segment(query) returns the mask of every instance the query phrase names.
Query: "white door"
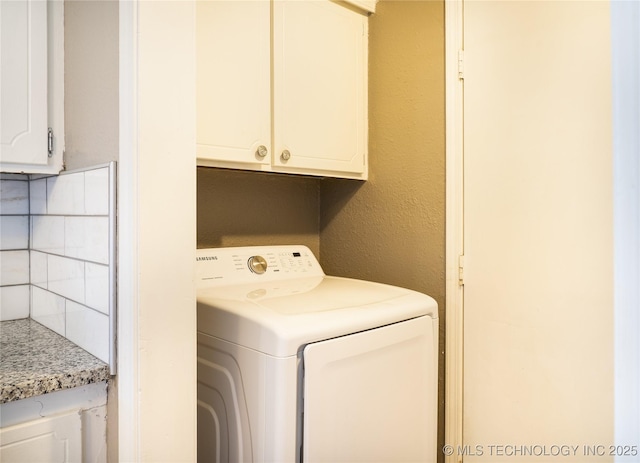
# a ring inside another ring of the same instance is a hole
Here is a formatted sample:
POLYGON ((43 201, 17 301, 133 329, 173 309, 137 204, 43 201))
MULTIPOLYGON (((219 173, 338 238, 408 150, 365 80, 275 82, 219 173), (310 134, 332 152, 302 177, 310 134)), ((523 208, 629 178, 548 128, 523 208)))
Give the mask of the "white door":
POLYGON ((436 463, 437 369, 437 324, 429 317, 420 317, 411 320, 364 332, 307 345, 304 350, 304 392, 303 461, 311 463, 370 462, 413 462, 436 463))
POLYGON ((463 433, 465 462, 486 461, 609 461, 588 453, 598 445, 613 444, 613 246, 611 102, 609 2, 523 2, 467 1, 464 5, 464 343, 463 433), (552 452, 541 460, 538 452, 552 452), (576 445, 576 450, 556 446, 576 445))
POLYGON ((48 161, 47 88, 47 1, 0 1, 0 161, 4 169, 13 170, 11 166, 17 164, 46 165, 48 161))

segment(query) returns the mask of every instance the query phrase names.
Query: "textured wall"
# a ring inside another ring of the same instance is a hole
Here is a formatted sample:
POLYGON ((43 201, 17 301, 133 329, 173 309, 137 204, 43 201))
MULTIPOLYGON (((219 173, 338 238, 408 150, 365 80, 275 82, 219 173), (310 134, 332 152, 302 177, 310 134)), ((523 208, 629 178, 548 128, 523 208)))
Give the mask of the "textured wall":
POLYGON ((197 177, 197 244, 199 248, 213 247, 286 244, 305 244, 318 256, 319 252, 319 179, 304 177, 199 167, 197 177))
MULTIPOLYGON (((444 347, 445 269, 445 162, 444 3, 440 1, 389 1, 382 0, 370 20, 369 65, 369 146, 370 180, 365 183, 325 179, 321 189, 321 262, 327 273, 378 281, 414 289, 432 295, 439 304, 441 353, 444 347)), ((439 442, 443 444, 444 356, 440 356, 439 442)))
POLYGON ((65 5, 65 138, 66 147, 64 159, 67 170, 93 166, 118 159, 119 135, 119 14, 118 0, 78 1, 66 0, 65 5))

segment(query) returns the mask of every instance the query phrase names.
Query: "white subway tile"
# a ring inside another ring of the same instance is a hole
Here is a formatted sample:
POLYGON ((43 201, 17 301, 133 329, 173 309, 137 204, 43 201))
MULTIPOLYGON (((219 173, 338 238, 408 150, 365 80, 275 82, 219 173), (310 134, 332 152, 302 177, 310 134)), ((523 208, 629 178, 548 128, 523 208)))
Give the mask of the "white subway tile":
POLYGON ((47 279, 48 271, 48 254, 43 253, 36 251, 30 251, 30 283, 47 290, 48 277, 47 279))
POLYGON ((41 251, 57 254, 64 254, 64 244, 65 240, 64 235, 65 230, 64 217, 58 216, 32 216, 32 232, 31 249, 41 251))
POLYGON ((74 257, 80 259, 105 264, 109 263, 109 217, 65 217, 65 256, 74 257))
POLYGON ((2 268, 0 284, 17 285, 0 287, 0 296, 3 306, 0 317, 20 318, 28 316, 57 332, 104 361, 109 363, 110 347, 110 286, 111 270, 109 266, 110 247, 111 177, 114 167, 108 166, 51 177, 27 177, 15 179, 4 177, 0 180, 3 213, 13 216, 1 224, 0 249, 12 248, 2 252, 2 268), (24 280, 32 285, 16 283, 24 280), (19 246, 26 251, 14 251, 19 246))
POLYGON ((84 190, 84 171, 71 174, 65 174, 54 177, 47 178, 47 208, 48 214, 71 215, 77 215, 84 214, 85 197, 84 190))
POLYGON ((21 216, 0 216, 0 250, 4 250, 27 249, 29 245, 29 218, 26 214, 21 216))
POLYGON ((66 303, 66 337, 71 341, 105 362, 109 363, 109 317, 86 307, 68 300, 66 303))
POLYGON ((108 315, 109 311, 110 296, 109 289, 109 266, 105 265, 91 263, 87 262, 85 265, 85 304, 89 307, 97 310, 108 315))
POLYGON ((6 215, 9 214, 29 214, 29 197, 28 182, 26 181, 8 180, 0 180, 0 214, 6 215))
POLYGON ((48 284, 48 290, 69 299, 82 303, 84 303, 85 286, 84 275, 85 277, 84 267, 85 263, 77 260, 53 255, 49 255, 47 262, 48 284))
POLYGON ((0 251, 0 286, 27 284, 29 283, 29 251, 25 250, 21 250, 19 251, 0 251))
POLYGON ((61 335, 65 337, 65 299, 62 297, 37 287, 31 286, 31 318, 61 335))
POLYGON ((13 320, 25 318, 29 317, 30 296, 29 285, 20 285, 18 286, 12 286, 0 287, 0 321, 13 320))
POLYGON ((41 214, 47 214, 47 178, 36 179, 29 182, 30 192, 30 212, 32 215, 41 214))
POLYGON ((108 167, 85 171, 85 214, 90 215, 108 215, 109 211, 109 171, 108 167))

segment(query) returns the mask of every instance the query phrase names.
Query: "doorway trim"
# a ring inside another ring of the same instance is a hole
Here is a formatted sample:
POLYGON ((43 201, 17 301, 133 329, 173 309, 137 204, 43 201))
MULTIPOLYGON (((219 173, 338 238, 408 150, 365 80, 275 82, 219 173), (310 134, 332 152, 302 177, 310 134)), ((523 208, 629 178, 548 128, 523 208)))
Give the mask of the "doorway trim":
POLYGON ((113 431, 117 438, 117 450, 110 446, 109 453, 115 461, 140 461, 140 421, 139 380, 140 362, 138 341, 140 336, 138 323, 139 315, 138 282, 139 264, 136 238, 139 234, 138 221, 139 212, 138 153, 137 135, 138 131, 137 84, 137 61, 138 46, 137 39, 138 1, 119 3, 119 129, 118 196, 118 252, 117 331, 118 373, 116 379, 117 409, 117 425, 113 431))
POLYGON ((463 114, 463 52, 464 48, 463 35, 463 0, 445 0, 445 75, 446 101, 445 105, 446 139, 446 271, 445 388, 445 441, 442 449, 447 463, 459 463, 459 456, 456 450, 462 446, 463 392, 463 300, 464 243, 463 208, 464 190, 463 163, 464 159, 463 114))

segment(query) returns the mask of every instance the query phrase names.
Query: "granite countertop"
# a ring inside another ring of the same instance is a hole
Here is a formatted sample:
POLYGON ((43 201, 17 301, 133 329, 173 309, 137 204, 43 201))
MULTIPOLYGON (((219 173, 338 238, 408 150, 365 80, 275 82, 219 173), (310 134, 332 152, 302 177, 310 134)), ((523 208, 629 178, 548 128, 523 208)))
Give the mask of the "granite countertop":
POLYGON ((87 352, 70 341, 31 319, 22 319, 0 322, 0 404, 65 389, 72 388, 106 380, 110 377, 108 365, 87 352))

